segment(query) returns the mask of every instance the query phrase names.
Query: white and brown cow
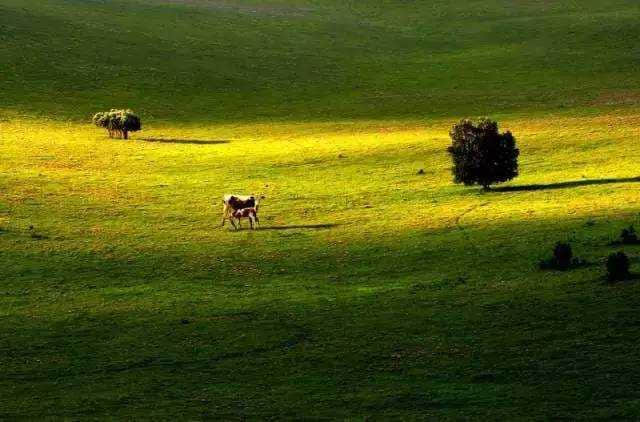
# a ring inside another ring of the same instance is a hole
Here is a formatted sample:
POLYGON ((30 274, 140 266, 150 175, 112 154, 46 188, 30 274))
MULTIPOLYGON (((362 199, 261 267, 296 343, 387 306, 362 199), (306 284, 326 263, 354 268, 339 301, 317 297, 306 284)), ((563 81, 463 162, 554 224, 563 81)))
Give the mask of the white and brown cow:
POLYGON ((246 195, 228 194, 223 196, 223 217, 221 226, 224 226, 225 220, 229 220, 235 229, 236 228, 233 215, 235 211, 241 210, 247 208, 257 208, 258 200, 255 195, 246 195))

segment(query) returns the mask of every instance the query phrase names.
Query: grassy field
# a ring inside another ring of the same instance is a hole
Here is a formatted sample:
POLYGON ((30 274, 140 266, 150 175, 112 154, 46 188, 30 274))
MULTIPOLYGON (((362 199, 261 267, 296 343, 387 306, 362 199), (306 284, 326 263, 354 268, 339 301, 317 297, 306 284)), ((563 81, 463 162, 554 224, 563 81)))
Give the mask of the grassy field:
MULTIPOLYGON (((640 222, 640 150, 636 147, 640 134, 640 6, 634 1, 449 1, 179 0, 156 1, 2 0, 0 10, 0 419, 70 418, 167 419, 387 419, 457 419, 640 418, 639 283, 604 284, 603 257, 619 249, 608 245, 625 226, 640 222), (459 117, 490 115, 517 136, 522 176, 489 192, 451 184, 448 129, 459 117), (223 193, 263 193, 260 231, 219 228, 223 193), (143 118, 143 129, 129 141, 112 140, 88 121, 93 111, 124 106, 134 108, 143 118), (539 271, 537 265, 558 240, 571 240, 576 255, 592 263, 568 272, 539 271)), ((627 246, 634 272, 640 273, 640 246, 627 246)))

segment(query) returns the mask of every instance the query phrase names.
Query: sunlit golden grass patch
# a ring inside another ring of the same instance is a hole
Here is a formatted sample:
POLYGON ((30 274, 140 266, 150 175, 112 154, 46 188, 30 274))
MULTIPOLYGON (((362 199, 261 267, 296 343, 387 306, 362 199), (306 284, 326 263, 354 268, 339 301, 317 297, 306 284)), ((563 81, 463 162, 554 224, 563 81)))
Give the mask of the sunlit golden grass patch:
MULTIPOLYGON (((327 232, 346 240, 418 229, 440 230, 463 224, 499 224, 505 222, 598 215, 636 209, 635 184, 623 179, 636 177, 638 155, 632 146, 638 134, 637 114, 582 117, 549 116, 525 120, 514 118, 501 121, 502 129, 514 132, 521 150, 521 176, 493 192, 481 193, 476 189, 452 185, 447 153, 449 121, 421 122, 356 122, 194 127, 150 126, 127 142, 109 139, 100 131, 88 125, 44 123, 16 120, 2 123, 6 201, 11 204, 14 223, 25 225, 29 217, 28 201, 36 201, 32 220, 43 219, 42 224, 62 223, 70 229, 100 220, 101 210, 126 226, 134 221, 131 234, 157 230, 179 237, 182 230, 198 237, 219 239, 224 244, 247 233, 232 234, 217 228, 221 195, 231 192, 266 194, 263 209, 265 225, 340 224, 327 232), (173 139, 226 139, 225 143, 200 144, 143 142, 138 137, 173 139)), ((320 232, 308 234, 319 240, 330 234, 320 232)))

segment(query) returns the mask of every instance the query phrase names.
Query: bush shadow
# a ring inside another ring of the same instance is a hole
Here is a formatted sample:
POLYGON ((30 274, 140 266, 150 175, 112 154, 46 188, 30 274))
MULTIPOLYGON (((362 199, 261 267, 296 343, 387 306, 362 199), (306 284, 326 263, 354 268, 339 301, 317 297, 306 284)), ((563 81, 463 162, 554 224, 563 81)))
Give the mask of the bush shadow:
POLYGON ((138 138, 138 140, 146 142, 161 143, 184 144, 205 145, 226 144, 231 142, 228 140, 211 140, 189 139, 167 138, 138 138))

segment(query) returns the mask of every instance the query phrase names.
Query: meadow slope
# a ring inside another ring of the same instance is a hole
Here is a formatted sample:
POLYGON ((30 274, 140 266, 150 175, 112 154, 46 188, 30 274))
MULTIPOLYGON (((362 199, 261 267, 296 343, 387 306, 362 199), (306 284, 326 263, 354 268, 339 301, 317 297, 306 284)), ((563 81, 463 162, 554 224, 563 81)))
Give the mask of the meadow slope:
MULTIPOLYGON (((640 57, 638 47, 640 7, 633 1, 443 1, 190 0, 150 1, 3 0, 0 9, 0 418, 225 418, 356 418, 453 419, 640 418, 639 284, 605 285, 602 258, 617 248, 608 245, 622 228, 639 220, 640 57), (521 177, 488 193, 451 184, 448 127, 461 117, 490 114, 516 135, 521 152, 521 177), (263 192, 261 231, 219 229, 223 192, 263 192), (93 111, 129 105, 142 115, 144 128, 129 141, 113 141, 87 121, 93 111), (567 272, 540 272, 536 266, 558 240, 571 240, 576 254, 593 265, 567 272)), ((632 270, 640 274, 640 246, 631 246, 632 270)))

